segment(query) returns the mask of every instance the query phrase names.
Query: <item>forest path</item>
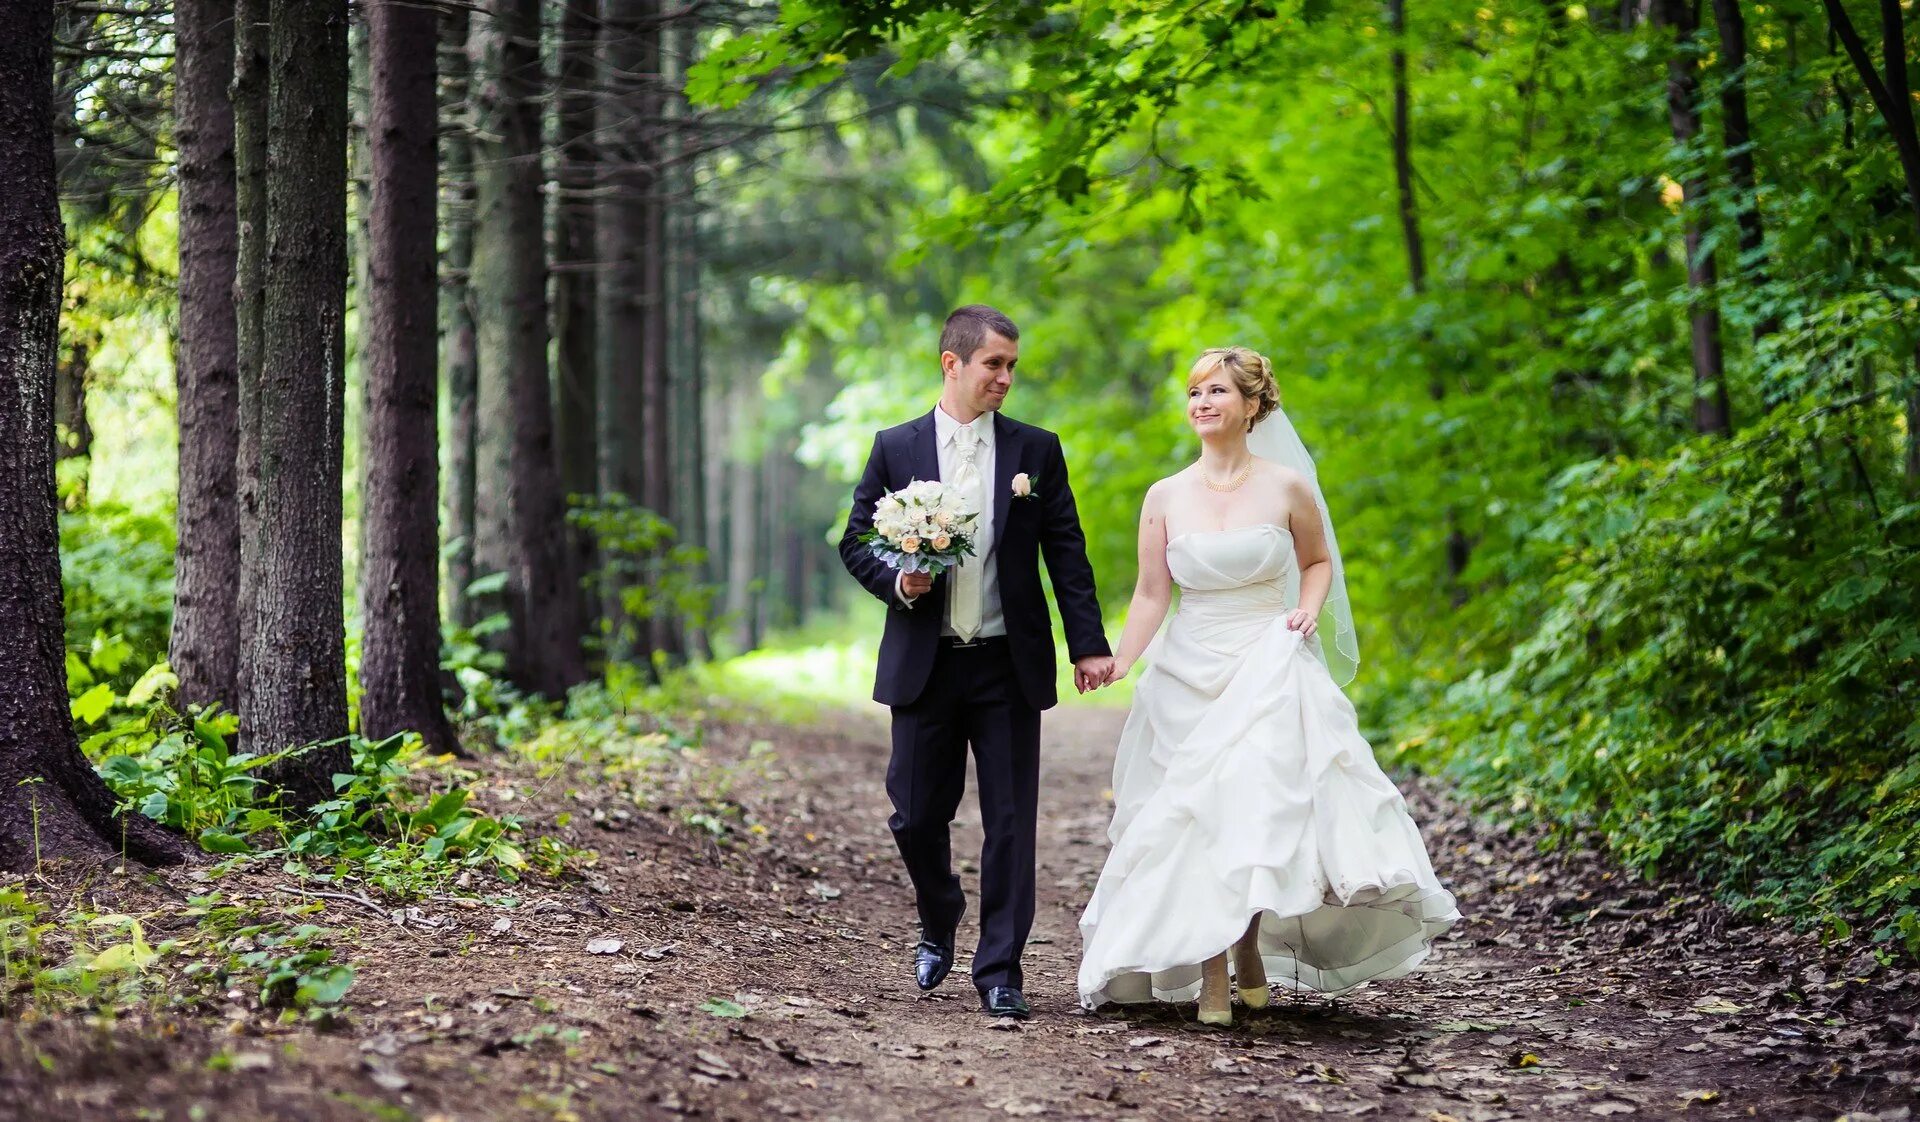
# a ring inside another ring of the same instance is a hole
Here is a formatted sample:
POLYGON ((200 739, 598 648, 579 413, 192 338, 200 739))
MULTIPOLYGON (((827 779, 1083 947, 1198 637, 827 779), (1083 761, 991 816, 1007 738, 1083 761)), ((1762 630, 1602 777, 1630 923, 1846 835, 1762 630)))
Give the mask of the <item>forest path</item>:
MULTIPOLYGON (((1905 1117, 1916 1067, 1915 980, 1865 957, 1826 962, 1810 941, 1763 927, 1732 927, 1696 894, 1624 878, 1591 853, 1538 855, 1531 839, 1483 827, 1421 782, 1405 787, 1436 864, 1467 916, 1418 973, 1338 1001, 1284 998, 1224 1031, 1197 1027, 1188 1006, 1085 1015, 1075 1004, 1076 920, 1105 853, 1108 771, 1120 713, 1074 707, 1048 715, 1042 788, 1038 918, 1026 962, 1034 1019, 1018 1026, 985 1019, 963 972, 972 922, 961 932, 962 967, 933 995, 921 996, 911 982, 912 906, 885 823, 885 727, 869 716, 846 716, 821 729, 720 727, 703 754, 732 778, 728 797, 765 830, 743 846, 717 847, 671 799, 638 808, 607 785, 533 780, 497 760, 487 764, 489 790, 518 785, 520 814, 571 810, 565 833, 602 854, 584 886, 532 881, 515 909, 424 904, 404 930, 348 907, 325 922, 356 925, 338 949, 360 965, 347 1029, 326 1034, 249 1022, 241 1013, 112 1038, 38 1025, 0 1054, 1 1116, 190 1117, 196 1101, 214 1118, 822 1118, 1294 1118, 1349 1115, 1430 1121, 1602 1117, 1768 1118, 1905 1117), (623 941, 617 954, 588 953, 588 942, 608 935, 623 941), (208 1065, 215 1049, 248 1059, 208 1065)), ((978 816, 969 794, 956 835, 956 857, 978 854, 978 816)))

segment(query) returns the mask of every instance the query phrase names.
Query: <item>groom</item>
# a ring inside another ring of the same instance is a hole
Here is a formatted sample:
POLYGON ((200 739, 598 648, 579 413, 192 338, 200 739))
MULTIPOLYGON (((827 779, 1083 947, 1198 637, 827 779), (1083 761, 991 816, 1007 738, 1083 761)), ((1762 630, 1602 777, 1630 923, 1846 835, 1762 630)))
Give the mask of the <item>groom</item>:
POLYGON ((983 305, 968 305, 949 315, 940 339, 941 397, 931 413, 877 434, 839 549, 848 571, 889 608, 878 660, 874 698, 892 709, 892 753, 886 784, 894 810, 889 822, 916 894, 922 937, 915 950, 916 980, 923 991, 939 985, 954 963, 954 937, 966 903, 950 862, 950 827, 964 789, 967 748, 974 753, 985 839, 981 860, 981 931, 971 970, 985 1010, 991 1016, 1027 1017, 1020 960, 1034 915, 1036 818, 1041 712, 1056 704, 1056 655, 1038 565, 1044 554, 1081 692, 1103 684, 1112 663, 1060 441, 1056 435, 1000 414, 1018 362, 1018 329, 1003 313, 983 305), (977 499, 975 555, 940 577, 896 572, 857 539, 872 526, 877 499, 916 480, 937 479, 977 499))

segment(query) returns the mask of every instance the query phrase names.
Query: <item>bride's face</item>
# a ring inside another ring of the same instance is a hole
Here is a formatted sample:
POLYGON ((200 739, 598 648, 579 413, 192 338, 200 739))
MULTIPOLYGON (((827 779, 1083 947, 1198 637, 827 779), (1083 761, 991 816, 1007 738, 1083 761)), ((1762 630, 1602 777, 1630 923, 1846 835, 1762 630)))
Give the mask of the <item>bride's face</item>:
POLYGON ((1245 432, 1254 404, 1242 394, 1237 386, 1226 373, 1215 371, 1188 389, 1187 416, 1192 429, 1203 438, 1226 432, 1245 432))

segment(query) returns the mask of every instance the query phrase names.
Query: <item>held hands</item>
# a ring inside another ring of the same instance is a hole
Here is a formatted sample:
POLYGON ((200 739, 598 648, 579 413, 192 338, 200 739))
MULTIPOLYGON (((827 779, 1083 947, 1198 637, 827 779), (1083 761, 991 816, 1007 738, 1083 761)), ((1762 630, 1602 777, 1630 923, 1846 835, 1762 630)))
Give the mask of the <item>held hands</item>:
POLYGON ((1304 610, 1296 608, 1287 614, 1286 621, 1287 629, 1301 632, 1303 640, 1312 638, 1317 631, 1317 619, 1315 615, 1304 610))
POLYGON ((1084 694, 1108 684, 1113 680, 1112 674, 1116 659, 1110 656, 1090 656, 1075 661, 1075 686, 1078 693, 1084 694))

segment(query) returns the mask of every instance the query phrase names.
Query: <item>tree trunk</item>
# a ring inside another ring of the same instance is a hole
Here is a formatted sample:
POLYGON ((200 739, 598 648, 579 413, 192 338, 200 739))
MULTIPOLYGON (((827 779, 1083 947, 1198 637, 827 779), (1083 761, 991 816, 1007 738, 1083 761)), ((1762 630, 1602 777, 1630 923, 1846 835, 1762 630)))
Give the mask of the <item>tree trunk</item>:
POLYGON ((438 465, 437 452, 435 301, 436 184, 436 14, 412 0, 371 0, 368 11, 371 60, 368 141, 371 169, 365 335, 366 408, 363 422, 362 563, 358 581, 363 624, 360 721, 362 735, 377 740, 411 729, 436 753, 460 750, 441 698, 437 538, 438 465))
MULTIPOLYGON (((1764 288, 1769 282, 1763 223, 1758 206, 1757 174, 1747 96, 1747 53, 1746 28, 1739 0, 1712 0, 1719 41, 1719 60, 1726 73, 1721 93, 1723 142, 1730 182, 1735 193, 1742 268, 1752 285, 1764 288)), ((1753 326, 1756 342, 1779 330, 1778 316, 1765 314, 1753 326)))
POLYGON ((174 613, 168 660, 179 679, 179 699, 187 705, 238 704, 240 543, 237 472, 239 435, 238 327, 235 298, 239 245, 235 174, 235 113, 229 90, 235 71, 234 0, 178 0, 175 12, 176 135, 179 152, 179 343, 176 360, 179 467, 174 613))
MULTIPOLYGON (((648 480, 655 458, 649 451, 650 340, 656 323, 648 311, 653 292, 649 262, 657 162, 653 121, 659 116, 651 85, 658 68, 657 0, 604 0, 602 49, 607 91, 601 102, 599 130, 603 144, 598 207, 601 401, 600 490, 665 516, 667 512, 651 504, 654 484, 648 480)), ((649 663, 654 646, 651 622, 627 619, 621 607, 622 584, 644 570, 645 558, 617 558, 619 575, 604 591, 611 634, 610 656, 649 663)))
MULTIPOLYGON (((1682 214, 1690 304, 1690 330, 1694 389, 1692 414, 1696 432, 1725 436, 1731 432, 1730 408, 1726 386, 1717 294, 1717 273, 1714 255, 1702 248, 1709 213, 1708 186, 1704 168, 1687 171, 1682 182, 1682 214)), ((1701 134, 1697 64, 1692 54, 1696 29, 1692 0, 1658 0, 1661 21, 1675 31, 1675 46, 1668 59, 1667 95, 1671 132, 1677 147, 1690 148, 1701 134)))
MULTIPOLYGON (((1418 212, 1411 147, 1410 114, 1411 97, 1407 73, 1405 0, 1386 0, 1392 45, 1390 53, 1393 93, 1393 116, 1392 139, 1398 205, 1411 290, 1418 296, 1425 294, 1427 266, 1418 212)), ((1471 545, 1459 524, 1458 512, 1449 504, 1444 514, 1447 531, 1444 550, 1447 586, 1456 605, 1465 599, 1458 582, 1470 558, 1471 545)), ((1429 354, 1424 356, 1431 365, 1427 391, 1434 402, 1442 401, 1446 394, 1441 365, 1429 354)), ((1442 462, 1451 470, 1451 458, 1442 446, 1442 462)))
MULTIPOLYGON (((1898 0, 1880 0, 1884 76, 1878 72, 1840 0, 1823 0, 1831 29, 1840 40, 1887 126, 1902 168, 1910 213, 1915 221, 1916 233, 1920 235, 1920 131, 1916 130, 1908 87, 1903 12, 1898 0)), ((1907 453, 1905 465, 1909 488, 1920 489, 1920 395, 1920 384, 1916 384, 1907 401, 1907 453)), ((1915 370, 1920 373, 1920 347, 1915 347, 1915 370)))
POLYGON ((453 6, 442 14, 440 50, 443 58, 443 114, 449 121, 442 147, 447 196, 444 208, 446 235, 446 272, 441 287, 444 342, 442 356, 448 403, 447 462, 444 503, 448 617, 457 625, 470 627, 480 618, 470 603, 467 590, 474 578, 477 402, 477 344, 469 277, 472 256, 474 199, 468 51, 470 16, 465 7, 453 6))
MULTIPOLYGON (((697 28, 689 25, 674 30, 671 49, 662 52, 675 62, 668 79, 671 130, 667 145, 672 161, 666 205, 670 223, 669 238, 672 253, 667 294, 671 323, 668 331, 669 363, 674 391, 675 518, 680 542, 704 552, 710 549, 706 509, 706 441, 704 377, 701 352, 700 271, 696 177, 690 154, 693 144, 688 129, 691 114, 681 91, 697 45, 697 28)), ((703 620, 685 620, 681 629, 688 657, 698 659, 712 656, 703 620)), ((707 580, 704 563, 691 576, 707 580)))
MULTIPOLYGON (((596 251, 594 191, 597 144, 593 133, 599 24, 599 0, 566 0, 561 14, 555 145, 558 159, 554 230, 554 327, 557 343, 556 429, 562 488, 567 495, 594 496, 598 485, 597 429, 598 398, 595 260, 596 251)), ((569 525, 570 569, 582 577, 598 568, 592 533, 569 525)), ((591 632, 600 607, 583 585, 578 592, 583 628, 591 632)))
POLYGON ((87 408, 92 347, 87 338, 72 338, 67 341, 65 352, 57 363, 54 410, 57 438, 57 460, 90 459, 93 436, 87 408))
POLYGON ((1423 243, 1418 217, 1411 151, 1410 128, 1410 98, 1405 47, 1405 0, 1387 0, 1390 33, 1392 37, 1390 56, 1393 96, 1392 138, 1399 213, 1408 262, 1410 287, 1417 293, 1424 293, 1426 268, 1423 243))
POLYGON ((757 648, 759 636, 753 584, 757 576, 758 544, 758 453, 750 453, 740 445, 758 445, 752 434, 744 431, 745 411, 751 404, 748 391, 736 385, 730 392, 729 427, 734 431, 734 447, 727 450, 728 474, 728 547, 726 555, 726 614, 734 621, 736 649, 741 653, 757 648))
POLYGON ((178 863, 187 853, 182 841, 137 813, 115 820, 115 799, 78 749, 68 705, 55 489, 53 400, 65 248, 58 205, 51 113, 53 12, 51 0, 10 4, 7 34, 0 37, 0 279, 0 436, 0 550, 0 694, 0 869, 30 872, 44 857, 102 858, 120 850, 149 863, 178 863))
POLYGON ((569 573, 565 509, 554 445, 553 414, 547 365, 546 262, 542 235, 539 16, 537 0, 490 0, 491 21, 476 38, 481 58, 480 120, 475 154, 477 203, 472 274, 478 324, 479 393, 476 567, 483 573, 507 573, 504 605, 509 621, 507 656, 509 678, 524 688, 557 699, 586 678, 577 608, 578 592, 569 573))
POLYGON ((240 704, 241 734, 251 751, 268 752, 312 745, 300 754, 265 769, 265 776, 301 807, 333 796, 332 774, 348 770, 341 537, 344 382, 348 56, 346 0, 271 0, 269 41, 271 72, 267 166, 268 251, 265 270, 264 349, 258 394, 259 479, 253 557, 258 563, 246 657, 252 671, 240 704))
POLYGON ((260 391, 263 353, 268 200, 266 181, 269 107, 269 0, 235 0, 235 47, 232 95, 235 141, 235 193, 237 245, 234 286, 239 421, 235 472, 239 541, 239 567, 235 607, 237 642, 234 689, 230 702, 236 712, 250 688, 253 668, 250 658, 261 565, 258 553, 261 400, 260 391))

